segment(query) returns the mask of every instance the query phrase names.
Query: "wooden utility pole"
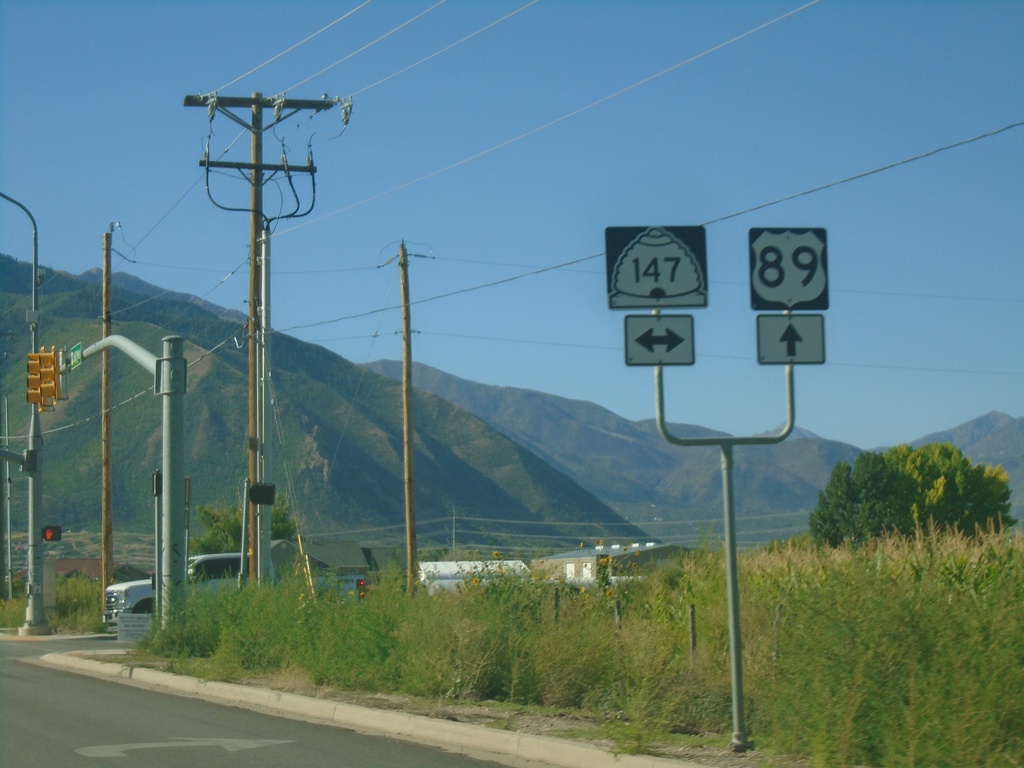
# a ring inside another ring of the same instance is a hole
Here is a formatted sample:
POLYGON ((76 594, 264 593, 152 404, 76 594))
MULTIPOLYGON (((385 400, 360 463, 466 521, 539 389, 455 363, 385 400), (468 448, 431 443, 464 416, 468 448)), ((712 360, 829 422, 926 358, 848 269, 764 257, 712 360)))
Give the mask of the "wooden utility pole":
POLYGON ((411 376, 411 328, 408 271, 408 253, 402 240, 399 252, 399 261, 403 317, 403 369, 402 390, 403 394, 405 514, 406 530, 407 588, 410 596, 414 595, 418 578, 417 546, 415 514, 415 494, 413 468, 412 393, 411 376))
MULTIPOLYGON (((261 237, 263 229, 263 179, 262 158, 263 110, 261 93, 253 93, 251 108, 251 155, 250 236, 249 255, 250 269, 247 334, 248 338, 248 474, 250 488, 263 479, 259 473, 261 438, 259 428, 257 388, 258 362, 259 304, 261 299, 260 262, 261 237)), ((260 578, 256 556, 260 532, 257 526, 257 506, 248 498, 246 502, 248 517, 248 577, 254 583, 260 578)))
MULTIPOLYGON (((101 506, 101 600, 105 600, 105 590, 113 581, 113 518, 111 462, 112 444, 112 434, 110 402, 110 350, 102 349, 101 402, 101 471, 102 475, 101 506)), ((108 231, 103 234, 102 301, 102 338, 106 339, 111 333, 111 243, 112 233, 108 231)))
MULTIPOLYGON (((347 124, 352 101, 325 97, 318 100, 289 99, 282 96, 266 97, 255 91, 251 97, 221 97, 217 93, 185 96, 184 106, 206 106, 211 123, 217 113, 222 113, 251 132, 251 161, 246 163, 209 160, 208 154, 199 163, 207 169, 207 190, 213 202, 222 209, 248 212, 250 216, 250 274, 247 328, 248 346, 248 485, 250 489, 265 482, 265 475, 269 470, 263 454, 270 432, 260 413, 262 402, 257 381, 260 371, 269 372, 270 368, 264 336, 269 330, 260 324, 262 295, 267 295, 261 280, 261 258, 264 237, 269 238, 269 218, 264 214, 262 190, 266 174, 315 174, 316 170, 310 158, 305 165, 275 164, 264 163, 262 135, 265 130, 301 111, 320 112, 341 103, 343 110, 343 122, 347 124), (218 204, 210 191, 209 171, 212 167, 250 172, 250 206, 246 209, 234 208, 218 204), (264 126, 263 113, 264 109, 274 109, 274 118, 269 126, 264 126), (248 109, 250 113, 248 121, 229 110, 248 109)), ((262 579, 269 562, 269 552, 263 553, 259 563, 256 556, 260 550, 261 524, 269 527, 271 515, 268 509, 265 515, 258 516, 256 504, 249 498, 244 500, 248 525, 248 573, 251 580, 262 579)), ((312 209, 313 202, 303 214, 298 213, 299 204, 296 197, 296 210, 279 218, 304 215, 312 209)))

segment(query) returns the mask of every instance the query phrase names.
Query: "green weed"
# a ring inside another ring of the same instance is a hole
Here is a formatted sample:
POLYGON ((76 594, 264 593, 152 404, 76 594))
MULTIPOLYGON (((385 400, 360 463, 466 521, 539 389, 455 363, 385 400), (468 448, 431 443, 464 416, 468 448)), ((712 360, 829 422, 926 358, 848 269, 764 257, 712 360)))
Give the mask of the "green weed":
MULTIPOLYGON (((148 651, 174 657, 202 656, 204 673, 224 677, 283 674, 305 675, 312 684, 362 691, 395 692, 442 699, 485 700, 577 710, 597 718, 620 751, 645 752, 680 735, 728 734, 732 723, 724 558, 721 553, 704 549, 686 554, 673 563, 589 590, 499 574, 466 582, 458 593, 407 596, 402 573, 383 573, 364 601, 308 591, 300 581, 205 596, 190 595, 166 628, 145 641, 148 651), (697 619, 697 653, 690 652, 688 618, 691 604, 697 619)), ((892 538, 854 548, 820 549, 803 539, 740 555, 741 615, 748 733, 760 747, 776 753, 803 755, 815 766, 987 766, 1024 764, 1024 597, 1024 537, 991 532, 972 537, 931 532, 910 539, 892 538)))

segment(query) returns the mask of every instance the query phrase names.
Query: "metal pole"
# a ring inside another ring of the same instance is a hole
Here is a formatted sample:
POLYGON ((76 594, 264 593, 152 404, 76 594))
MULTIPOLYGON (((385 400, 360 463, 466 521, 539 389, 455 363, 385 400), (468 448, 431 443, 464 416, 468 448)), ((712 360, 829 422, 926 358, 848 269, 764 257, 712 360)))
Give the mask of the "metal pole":
MULTIPOLYGON (((104 349, 101 358, 101 582, 103 591, 113 582, 113 501, 111 461, 112 455, 112 413, 110 400, 111 372, 111 354, 109 349, 104 349)), ((111 336, 111 232, 103 232, 102 295, 102 339, 111 336)), ((101 592, 102 599, 105 592, 101 592)))
POLYGON ((734 751, 743 752, 753 748, 753 744, 747 740, 743 714, 742 660, 735 532, 735 517, 732 478, 732 455, 734 445, 763 445, 779 443, 790 435, 795 424, 795 396, 793 367, 791 363, 785 367, 785 380, 787 419, 781 431, 775 434, 743 437, 720 437, 680 438, 670 433, 665 417, 664 398, 663 367, 659 365, 654 368, 656 422, 658 430, 669 443, 681 446, 708 446, 715 445, 720 447, 723 484, 723 504, 725 527, 725 551, 726 557, 732 689, 733 734, 730 746, 734 751))
POLYGON ((744 719, 742 672, 742 649, 740 627, 739 594, 738 584, 732 473, 732 463, 733 445, 729 442, 723 442, 721 446, 721 463, 723 487, 723 501, 725 524, 725 551, 728 600, 732 706, 733 724, 733 732, 730 747, 735 751, 746 751, 754 746, 747 740, 744 719))
MULTIPOLYGON (((270 230, 264 227, 260 240, 260 284, 261 292, 258 348, 260 353, 260 384, 258 395, 260 400, 259 417, 259 436, 260 456, 257 481, 266 484, 272 483, 271 462, 272 430, 272 420, 270 348, 271 343, 270 322, 270 230)), ((272 505, 259 505, 258 558, 258 574, 260 583, 273 577, 273 566, 270 558, 272 505)))
POLYGON ((186 366, 183 352, 184 342, 181 337, 170 336, 163 339, 163 357, 157 360, 157 393, 163 397, 162 409, 163 413, 162 436, 163 464, 162 512, 163 516, 163 604, 162 625, 166 626, 170 616, 170 610, 179 598, 186 574, 184 520, 185 514, 184 445, 184 396, 186 388, 186 366))
MULTIPOLYGON (((11 478, 10 469, 7 461, 2 461, 3 485, 2 491, 4 503, 4 529, 5 551, 5 578, 7 585, 7 599, 9 603, 13 598, 13 576, 11 534, 11 478)), ((8 399, 5 392, 2 401, 3 441, 3 447, 7 447, 9 443, 8 399)))
MULTIPOLYGON (((49 634, 50 630, 45 621, 42 590, 41 553, 38 538, 37 513, 41 513, 43 493, 42 460, 42 434, 37 406, 30 404, 30 412, 27 461, 28 483, 28 581, 25 625, 19 629, 19 635, 32 635, 49 634)), ((39 349, 38 270, 38 231, 34 217, 23 204, 1 192, 0 197, 16 205, 29 217, 32 228, 32 266, 31 309, 27 311, 26 318, 30 329, 31 351, 35 352, 39 349)))

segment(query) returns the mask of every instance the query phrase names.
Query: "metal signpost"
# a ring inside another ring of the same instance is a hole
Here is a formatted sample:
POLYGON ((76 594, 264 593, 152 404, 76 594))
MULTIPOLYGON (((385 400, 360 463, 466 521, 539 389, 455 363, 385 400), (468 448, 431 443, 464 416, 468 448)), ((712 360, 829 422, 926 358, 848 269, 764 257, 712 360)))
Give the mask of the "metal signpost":
POLYGON ((785 365, 786 423, 777 434, 740 437, 681 438, 671 434, 665 419, 663 365, 693 365, 693 318, 685 315, 660 315, 661 308, 700 307, 707 306, 706 253, 703 227, 614 227, 606 229, 607 284, 610 308, 651 306, 653 316, 626 316, 626 361, 628 365, 654 365, 656 421, 660 434, 673 446, 719 446, 721 453, 729 625, 733 731, 730 747, 739 753, 753 747, 746 734, 743 709, 742 664, 732 471, 734 445, 770 445, 787 439, 795 424, 794 364, 819 364, 824 362, 824 323, 821 315, 792 315, 793 309, 828 309, 826 237, 824 229, 750 229, 751 308, 783 310, 783 315, 762 315, 757 318, 759 363, 785 365))

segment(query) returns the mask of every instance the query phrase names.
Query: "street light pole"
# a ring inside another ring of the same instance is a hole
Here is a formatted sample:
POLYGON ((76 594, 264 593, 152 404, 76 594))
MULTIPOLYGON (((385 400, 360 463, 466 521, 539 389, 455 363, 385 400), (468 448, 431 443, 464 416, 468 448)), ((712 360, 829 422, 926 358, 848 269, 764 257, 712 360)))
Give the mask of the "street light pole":
MULTIPOLYGON (((28 447, 23 465, 28 474, 29 493, 28 506, 28 575, 26 617, 25 625, 19 629, 19 635, 36 635, 49 634, 50 630, 46 622, 43 607, 41 560, 41 546, 38 540, 37 512, 41 511, 43 494, 42 463, 42 433, 37 407, 30 403, 30 413, 28 447)), ((30 211, 20 202, 1 192, 0 196, 18 207, 29 217, 33 230, 32 249, 32 270, 31 307, 25 315, 30 328, 31 352, 39 349, 38 274, 38 236, 36 222, 30 211)))

